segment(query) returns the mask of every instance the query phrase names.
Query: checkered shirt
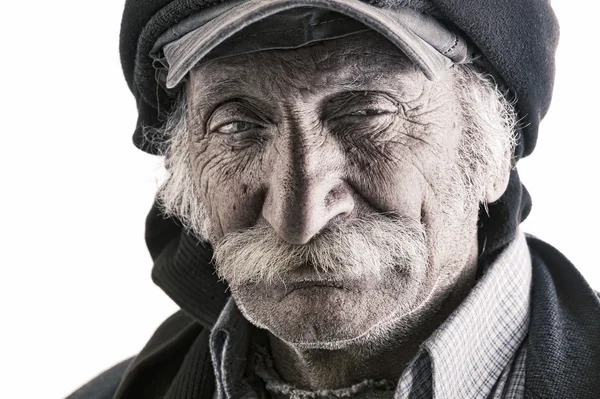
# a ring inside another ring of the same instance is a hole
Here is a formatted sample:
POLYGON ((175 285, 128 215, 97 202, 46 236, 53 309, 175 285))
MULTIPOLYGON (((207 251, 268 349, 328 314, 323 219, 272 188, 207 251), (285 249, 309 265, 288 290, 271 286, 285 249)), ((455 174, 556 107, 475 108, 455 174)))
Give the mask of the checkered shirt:
MULTIPOLYGON (((353 387, 330 391, 324 396, 288 387, 289 398, 313 397, 318 398, 356 397, 408 399, 445 398, 449 399, 466 398, 515 399, 524 397, 526 341, 529 318, 531 275, 531 260, 524 234, 519 231, 515 239, 486 270, 466 298, 441 326, 425 341, 398 381, 395 391, 381 392, 365 392, 361 395, 348 395, 358 390, 353 387)), ((224 309, 211 334, 211 353, 217 381, 217 389, 214 397, 220 399, 257 398, 240 373, 245 367, 239 364, 240 354, 248 350, 248 324, 231 299, 224 309), (245 386, 241 391, 234 387, 245 386)))
POLYGON ((531 274, 531 260, 524 234, 519 231, 515 239, 488 268, 464 301, 438 329, 422 345, 420 350, 400 378, 394 398, 400 399, 443 398, 522 398, 524 393, 526 346, 526 338, 529 321, 531 274))

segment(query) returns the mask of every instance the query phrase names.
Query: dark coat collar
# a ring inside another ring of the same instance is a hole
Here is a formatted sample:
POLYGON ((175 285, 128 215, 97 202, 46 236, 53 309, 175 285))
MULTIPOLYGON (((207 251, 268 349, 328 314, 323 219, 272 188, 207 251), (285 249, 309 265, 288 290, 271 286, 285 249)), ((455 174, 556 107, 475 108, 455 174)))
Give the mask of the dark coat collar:
POLYGON ((531 315, 526 363, 525 392, 527 398, 596 398, 600 396, 600 300, 594 291, 566 257, 550 245, 534 237, 528 237, 528 243, 532 256, 533 275, 531 309, 531 315))

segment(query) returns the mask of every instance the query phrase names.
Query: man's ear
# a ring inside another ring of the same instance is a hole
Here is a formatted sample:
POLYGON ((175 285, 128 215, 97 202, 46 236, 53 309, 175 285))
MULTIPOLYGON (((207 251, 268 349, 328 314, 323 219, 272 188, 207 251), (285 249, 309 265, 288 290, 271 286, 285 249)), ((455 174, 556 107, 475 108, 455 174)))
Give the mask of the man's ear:
MULTIPOLYGON (((493 177, 489 183, 486 187, 486 194, 485 201, 488 203, 492 203, 498 200, 505 192, 509 182, 510 176, 510 167, 508 167, 500 173, 493 177)), ((511 160, 511 154, 512 153, 508 152, 504 154, 508 159, 507 165, 509 166, 512 165, 511 160)))

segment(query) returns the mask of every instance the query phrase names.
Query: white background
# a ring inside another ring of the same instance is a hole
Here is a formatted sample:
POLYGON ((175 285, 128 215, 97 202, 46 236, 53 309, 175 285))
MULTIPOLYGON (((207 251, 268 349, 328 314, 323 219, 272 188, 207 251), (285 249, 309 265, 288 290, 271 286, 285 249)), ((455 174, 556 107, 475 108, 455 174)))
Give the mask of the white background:
MULTIPOLYGON (((0 6, 2 47, 1 83, 0 234, 0 316, 0 397, 10 399, 61 398, 105 368, 138 352, 157 326, 177 308, 149 279, 152 265, 143 240, 145 215, 151 205, 160 171, 160 161, 135 149, 130 140, 136 117, 135 103, 121 74, 118 51, 118 36, 123 0, 89 1, 74 0, 5 2, 0 6)), ((587 2, 556 0, 554 6, 562 25, 554 103, 542 126, 538 145, 533 155, 519 164, 520 173, 533 198, 534 208, 523 229, 547 240, 566 254, 595 288, 600 288, 600 271, 596 253, 599 235, 598 197, 600 92, 597 5, 587 2)))

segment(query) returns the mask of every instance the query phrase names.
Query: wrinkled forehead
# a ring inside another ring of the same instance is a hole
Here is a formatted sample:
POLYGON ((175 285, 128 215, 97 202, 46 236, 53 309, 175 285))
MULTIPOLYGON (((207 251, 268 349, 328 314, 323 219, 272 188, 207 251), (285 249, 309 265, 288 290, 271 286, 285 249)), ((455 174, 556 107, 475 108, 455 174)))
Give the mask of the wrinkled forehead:
POLYGON ((187 89, 198 93, 223 95, 228 92, 240 91, 244 88, 256 90, 262 87, 272 88, 294 84, 311 90, 345 88, 364 89, 372 88, 389 78, 415 81, 426 80, 425 76, 415 64, 402 52, 385 38, 375 32, 363 32, 352 36, 319 42, 296 49, 284 50, 269 50, 202 61, 190 72, 187 89))

